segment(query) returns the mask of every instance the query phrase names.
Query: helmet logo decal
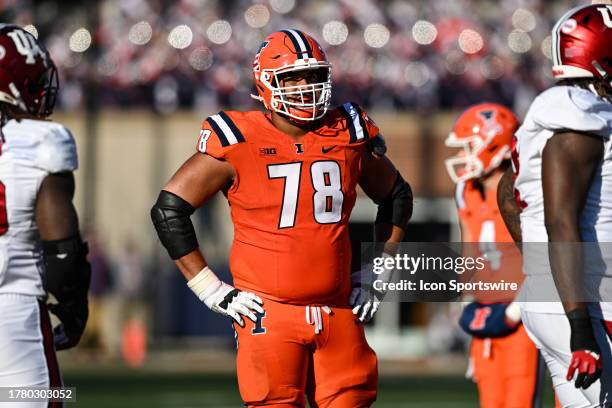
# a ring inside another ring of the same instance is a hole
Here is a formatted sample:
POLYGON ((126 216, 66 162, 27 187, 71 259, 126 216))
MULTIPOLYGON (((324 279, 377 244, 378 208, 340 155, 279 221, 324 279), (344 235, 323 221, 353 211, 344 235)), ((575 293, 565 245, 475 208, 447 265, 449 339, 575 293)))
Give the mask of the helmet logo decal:
POLYGON ((258 56, 261 52, 269 43, 269 41, 264 41, 259 47, 256 53, 256 56, 258 56))
POLYGON ((260 65, 259 58, 262 51, 269 43, 269 41, 264 41, 259 47, 256 53, 255 58, 253 62, 253 70, 257 72, 261 71, 260 70, 260 65))
POLYGON ((13 41, 15 44, 17 52, 25 57, 26 64, 33 64, 36 62, 35 57, 38 56, 45 57, 43 52, 32 35, 27 34, 23 31, 19 30, 15 30, 8 33, 7 34, 13 41))
POLYGON ((488 137, 493 137, 498 133, 502 131, 502 127, 496 119, 495 115, 495 111, 491 110, 485 110, 477 113, 483 120, 484 124, 482 128, 482 132, 488 137))
POLYGON ((609 6, 602 7, 598 7, 597 9, 602 15, 604 23, 608 28, 612 28, 612 6, 608 5, 609 6))

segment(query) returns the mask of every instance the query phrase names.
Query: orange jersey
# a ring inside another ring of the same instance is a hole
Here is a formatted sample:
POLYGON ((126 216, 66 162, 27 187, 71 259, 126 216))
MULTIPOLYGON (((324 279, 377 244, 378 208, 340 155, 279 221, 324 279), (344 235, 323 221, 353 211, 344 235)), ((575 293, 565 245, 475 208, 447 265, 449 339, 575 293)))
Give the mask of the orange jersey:
POLYGON ((510 243, 514 242, 501 216, 497 202, 497 194, 496 190, 484 192, 484 198, 477 183, 474 180, 458 183, 456 193, 456 200, 459 218, 467 228, 473 242, 498 242, 510 243))
MULTIPOLYGON (((470 281, 497 282, 516 282, 520 285, 523 279, 521 254, 513 244, 514 241, 506 227, 498 207, 496 190, 482 192, 477 182, 473 180, 458 183, 456 193, 456 200, 459 218, 470 237, 471 244, 464 245, 464 256, 483 256, 487 261, 484 269, 469 277, 470 281)), ((517 291, 507 290, 509 291, 481 291, 472 293, 478 301, 485 302, 511 301, 516 295, 517 291)), ((468 242, 465 237, 461 237, 463 242, 468 242)))
POLYGON ((350 290, 351 248, 348 231, 349 217, 356 200, 356 187, 360 177, 362 156, 368 140, 378 135, 379 131, 375 124, 354 104, 347 103, 327 113, 317 130, 307 133, 299 142, 275 128, 268 115, 258 111, 241 112, 233 111, 220 112, 206 119, 203 124, 197 148, 201 152, 230 163, 235 169, 236 177, 227 192, 234 228, 234 238, 230 258, 230 267, 236 287, 256 293, 264 298, 294 304, 347 304, 350 290))

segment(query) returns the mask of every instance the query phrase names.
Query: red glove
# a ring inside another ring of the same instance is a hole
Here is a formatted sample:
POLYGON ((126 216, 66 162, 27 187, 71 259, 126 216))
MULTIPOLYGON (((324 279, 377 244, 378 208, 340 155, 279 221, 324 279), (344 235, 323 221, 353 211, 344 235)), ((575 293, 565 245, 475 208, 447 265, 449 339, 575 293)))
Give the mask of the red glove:
POLYGON ((570 348, 572 352, 572 357, 567 374, 566 379, 571 382, 576 374, 575 387, 586 389, 600 378, 602 369, 600 350, 593 333, 593 329, 590 317, 586 309, 575 309, 567 314, 571 330, 570 348))

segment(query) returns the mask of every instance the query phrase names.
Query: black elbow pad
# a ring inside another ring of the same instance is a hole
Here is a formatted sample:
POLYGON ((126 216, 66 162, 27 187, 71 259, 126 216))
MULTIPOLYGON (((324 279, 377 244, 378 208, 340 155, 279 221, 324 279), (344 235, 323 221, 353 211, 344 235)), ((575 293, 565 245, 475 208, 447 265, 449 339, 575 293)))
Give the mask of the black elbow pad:
POLYGON ((376 219, 376 223, 389 223, 397 226, 401 228, 405 231, 412 215, 413 207, 413 195, 410 186, 401 176, 398 171, 394 185, 388 195, 383 199, 379 205, 376 219))
POLYGON ((79 235, 73 237, 61 240, 49 241, 42 241, 45 266, 44 285, 46 290, 55 296, 59 302, 65 302, 86 299, 89 287, 91 275, 91 270, 90 265, 86 258, 88 251, 87 243, 83 242, 79 235))
POLYGON ((162 244, 166 249, 173 260, 178 259, 194 250, 199 246, 193 225, 190 219, 195 210, 189 203, 178 196, 168 191, 162 190, 159 195, 157 200, 150 212, 151 218, 160 240, 162 244))

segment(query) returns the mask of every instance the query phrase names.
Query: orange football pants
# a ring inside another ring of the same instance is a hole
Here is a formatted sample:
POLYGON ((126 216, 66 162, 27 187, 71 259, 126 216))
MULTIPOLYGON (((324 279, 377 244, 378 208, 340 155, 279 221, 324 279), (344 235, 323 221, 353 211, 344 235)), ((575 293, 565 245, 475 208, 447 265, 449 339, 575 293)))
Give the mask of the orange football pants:
POLYGON ((362 325, 357 323, 350 308, 330 308, 299 306, 264 300, 265 315, 255 324, 247 318, 244 329, 235 324, 238 345, 237 362, 237 373, 241 397, 248 407, 267 407, 282 408, 306 407, 306 395, 312 408, 367 408, 376 400, 378 376, 376 355, 367 343, 362 325))
POLYGON ((544 367, 536 347, 529 338, 522 324, 517 331, 506 337, 491 339, 485 339, 473 338, 470 352, 474 370, 474 376, 479 390, 480 408, 526 408, 537 407, 541 398, 541 385, 544 367))

